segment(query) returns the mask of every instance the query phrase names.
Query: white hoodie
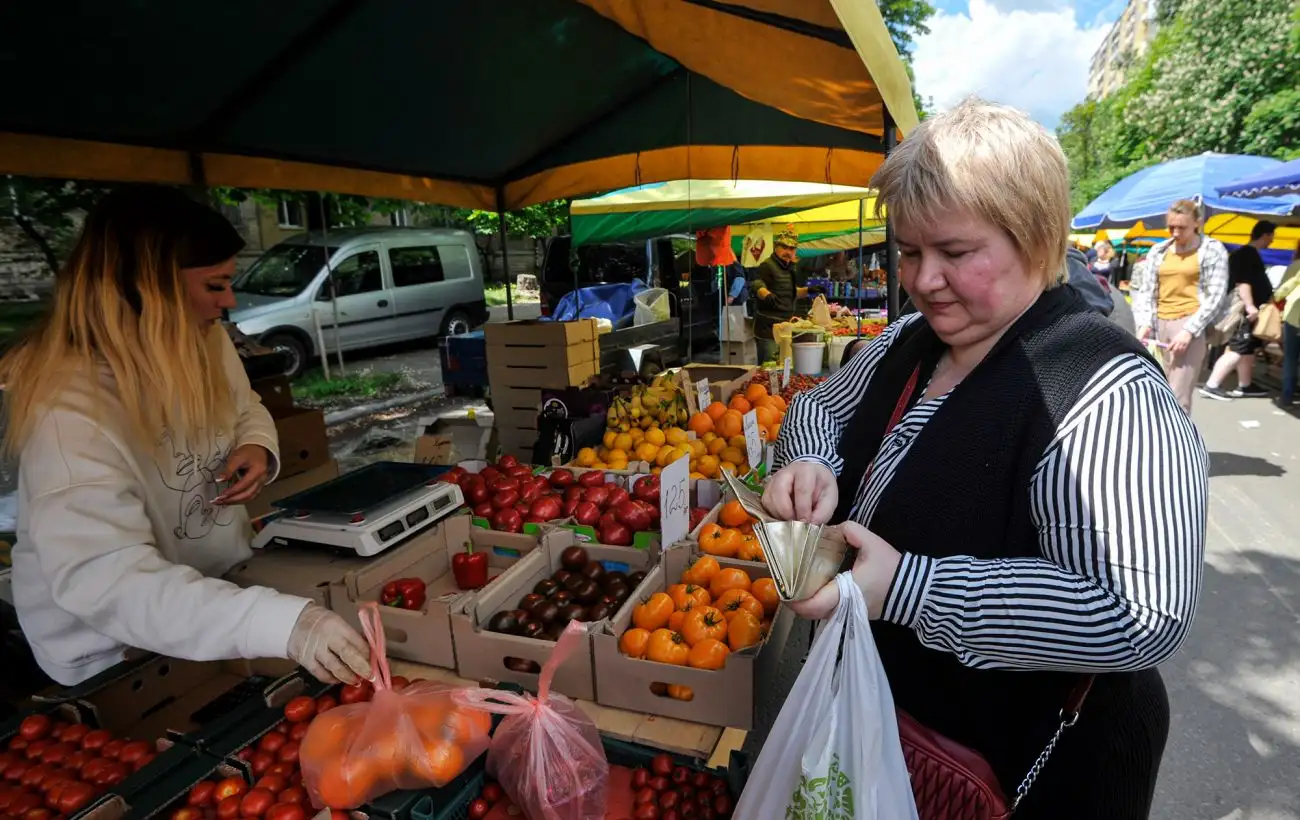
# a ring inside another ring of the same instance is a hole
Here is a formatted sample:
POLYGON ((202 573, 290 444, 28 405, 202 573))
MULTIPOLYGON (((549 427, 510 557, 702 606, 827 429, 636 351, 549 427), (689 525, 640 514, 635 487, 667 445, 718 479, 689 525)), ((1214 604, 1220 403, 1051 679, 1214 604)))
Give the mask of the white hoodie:
POLYGON ((84 378, 69 386, 43 417, 20 455, 16 543, 12 554, 14 599, 21 626, 42 669, 61 685, 76 684, 122 661, 129 646, 183 659, 285 658, 290 633, 307 600, 261 587, 241 588, 218 577, 251 554, 249 520, 243 506, 220 507, 209 503, 221 492, 215 480, 231 450, 248 443, 263 446, 271 453, 269 479, 278 471, 278 441, 273 421, 250 386, 232 342, 223 334, 223 361, 238 413, 234 435, 222 434, 206 446, 192 449, 164 431, 155 449, 133 444, 119 420, 124 416, 112 375, 104 368, 97 393, 84 378))

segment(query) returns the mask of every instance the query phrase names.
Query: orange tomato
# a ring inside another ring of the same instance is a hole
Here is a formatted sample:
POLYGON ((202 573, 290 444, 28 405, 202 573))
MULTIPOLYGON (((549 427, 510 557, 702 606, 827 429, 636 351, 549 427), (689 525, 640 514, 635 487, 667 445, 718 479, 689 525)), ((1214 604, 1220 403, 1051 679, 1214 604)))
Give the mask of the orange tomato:
POLYGON ((634 627, 625 631, 619 641, 619 648, 624 655, 634 658, 641 659, 645 658, 649 639, 651 634, 649 630, 642 628, 634 627))
POLYGON ((693 584, 677 584, 668 588, 667 593, 672 599, 677 610, 689 610, 698 605, 707 606, 711 604, 711 597, 707 589, 693 584))
POLYGON ((438 788, 445 785, 455 778, 465 767, 464 754, 460 746, 450 742, 439 741, 426 744, 423 753, 414 755, 410 761, 410 773, 438 788))
POLYGON ((698 558, 693 565, 684 572, 682 578, 682 582, 707 588, 720 570, 719 562, 714 557, 706 555, 698 558))
POLYGON ((694 431, 697 436, 701 437, 705 434, 713 431, 714 422, 711 416, 703 412, 697 412, 689 418, 687 426, 689 430, 694 431))
POLYGON ((360 727, 360 721, 351 716, 340 715, 337 711, 331 710, 317 716, 312 722, 300 745, 300 755, 312 760, 322 761, 340 759, 360 727))
POLYGON ((491 730, 491 717, 481 710, 458 707, 448 712, 442 726, 441 737, 447 741, 458 744, 468 744, 481 741, 486 741, 491 730))
POLYGON ((750 590, 751 594, 762 604, 765 615, 769 617, 774 614, 780 602, 780 598, 774 580, 770 578, 760 578, 753 581, 750 590))
POLYGON ((736 559, 749 561, 763 560, 764 556, 758 538, 751 532, 742 534, 737 548, 736 559))
POLYGON ((715 524, 704 524, 700 532, 699 541, 701 551, 707 554, 722 557, 735 557, 740 544, 740 536, 738 531, 715 524))
POLYGON ((724 504, 720 509, 718 519, 721 524, 727 527, 737 528, 741 527, 750 522, 750 516, 738 500, 732 500, 724 504))
POLYGON ((692 646, 688 654, 687 665, 696 668, 710 670, 722 669, 725 664, 726 656, 730 653, 730 649, 722 641, 710 638, 701 641, 692 646))
POLYGON ((751 613, 745 611, 736 613, 728 623, 728 644, 732 651, 740 651, 756 644, 762 639, 762 629, 760 620, 754 617, 751 613))
POLYGON ((747 387, 744 393, 745 397, 751 404, 755 404, 764 399, 770 398, 767 389, 763 384, 751 383, 747 387))
POLYGON ((347 758, 339 757, 324 760, 315 782, 315 790, 324 806, 333 809, 351 809, 361 805, 375 785, 374 775, 363 767, 348 763, 347 758))
POLYGON ((722 612, 724 617, 729 621, 739 612, 748 612, 760 621, 765 615, 762 604, 749 592, 739 589, 730 589, 719 598, 717 608, 722 612))
POLYGON ((682 635, 666 629, 657 629, 652 632, 648 643, 647 658, 652 661, 674 665, 685 665, 689 652, 689 646, 682 635))
POLYGON ((695 608, 687 614, 681 633, 689 645, 693 646, 705 639, 725 640, 727 636, 728 625, 723 612, 713 607, 705 606, 695 608))
POLYGON ((736 411, 742 415, 752 409, 750 402, 741 394, 734 395, 729 403, 729 409, 736 411))
POLYGON ((710 594, 715 601, 719 598, 728 590, 733 589, 749 590, 751 583, 749 576, 742 570, 734 568, 727 568, 718 570, 709 583, 710 594))
POLYGON ((743 418, 741 413, 734 410, 727 410, 720 418, 715 421, 715 431, 718 435, 729 439, 743 434, 743 418))
POLYGON ((642 603, 636 606, 633 611, 633 622, 635 626, 652 632, 666 626, 669 618, 674 610, 673 600, 665 593, 660 592, 652 595, 642 603))
POLYGON ((703 411, 715 422, 724 415, 727 411, 726 405, 719 401, 714 401, 703 411))
POLYGON ((688 614, 688 610, 679 610, 673 612, 669 619, 668 625, 668 629, 675 632, 680 632, 688 614))
POLYGON ((693 690, 689 687, 673 684, 667 686, 667 695, 671 698, 688 702, 693 700, 693 690))

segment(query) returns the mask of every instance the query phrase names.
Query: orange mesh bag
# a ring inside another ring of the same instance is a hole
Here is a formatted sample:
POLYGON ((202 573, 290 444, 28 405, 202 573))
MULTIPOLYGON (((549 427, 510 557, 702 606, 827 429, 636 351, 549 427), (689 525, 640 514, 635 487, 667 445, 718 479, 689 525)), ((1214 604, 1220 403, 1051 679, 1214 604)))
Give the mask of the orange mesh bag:
POLYGON ((400 690, 393 690, 378 605, 372 602, 360 607, 361 628, 371 648, 371 664, 375 693, 369 702, 340 706, 316 717, 303 739, 299 753, 304 785, 316 808, 351 809, 388 792, 445 786, 488 748, 492 717, 476 705, 459 703, 452 698, 457 688, 429 682, 416 682, 400 690))

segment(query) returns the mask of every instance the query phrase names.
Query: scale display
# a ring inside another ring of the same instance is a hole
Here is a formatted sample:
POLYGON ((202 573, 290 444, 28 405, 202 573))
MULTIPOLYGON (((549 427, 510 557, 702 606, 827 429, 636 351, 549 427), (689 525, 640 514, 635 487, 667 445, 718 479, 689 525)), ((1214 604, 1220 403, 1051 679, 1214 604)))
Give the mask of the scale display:
POLYGON ((437 480, 449 467, 401 462, 377 462, 275 503, 279 510, 254 537, 252 547, 286 546, 324 547, 354 552, 362 556, 373 555, 406 540, 462 506, 463 496, 458 486, 437 480))

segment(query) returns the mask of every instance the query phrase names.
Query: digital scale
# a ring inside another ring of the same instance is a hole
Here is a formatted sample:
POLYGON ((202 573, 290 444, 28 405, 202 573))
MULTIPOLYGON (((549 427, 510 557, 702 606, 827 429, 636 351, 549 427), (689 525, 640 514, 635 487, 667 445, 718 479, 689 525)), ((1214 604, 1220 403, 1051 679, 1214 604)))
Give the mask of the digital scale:
POLYGON ((279 510, 254 537, 252 545, 255 549, 278 546, 325 547, 353 552, 361 556, 371 556, 402 542, 453 512, 464 503, 459 486, 437 480, 449 467, 405 462, 376 462, 274 503, 279 510))

